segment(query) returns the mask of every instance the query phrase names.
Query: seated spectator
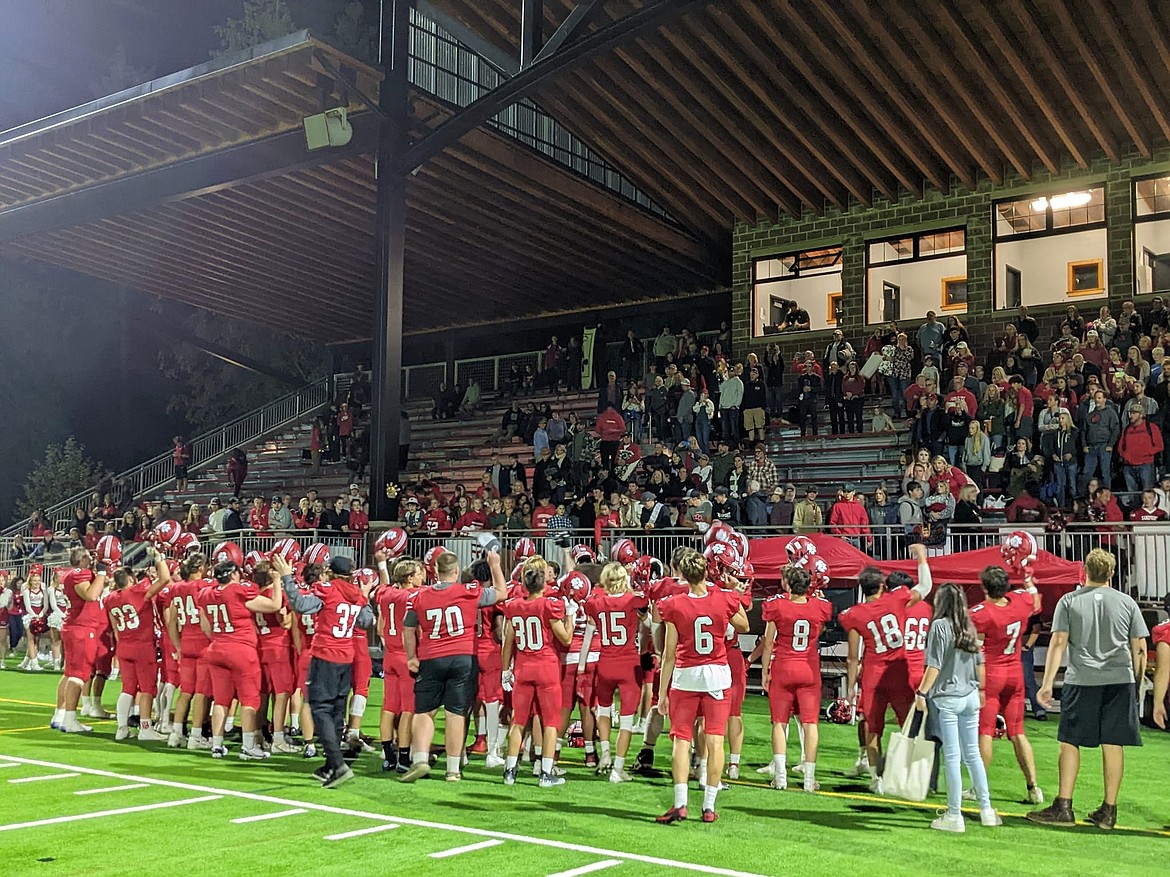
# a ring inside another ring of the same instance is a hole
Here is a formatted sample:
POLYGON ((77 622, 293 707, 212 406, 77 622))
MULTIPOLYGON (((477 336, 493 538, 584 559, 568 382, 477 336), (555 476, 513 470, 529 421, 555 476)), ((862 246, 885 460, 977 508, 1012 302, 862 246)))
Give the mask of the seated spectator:
POLYGON ((563 501, 555 504, 555 512, 548 520, 546 526, 548 536, 556 538, 567 538, 575 527, 575 522, 569 512, 569 506, 563 501))
POLYGON ((445 534, 451 532, 451 522, 446 510, 440 506, 439 499, 432 495, 429 500, 429 507, 422 519, 422 530, 430 536, 445 534))
POLYGON ((1142 490, 1141 499, 1141 505, 1130 513, 1129 520, 1143 522, 1158 522, 1167 520, 1167 512, 1159 507, 1158 494, 1152 489, 1142 490))
POLYGON ((489 441, 493 444, 498 444, 509 441, 520 433, 521 423, 521 413, 519 403, 514 399, 502 416, 500 426, 493 434, 489 441))
POLYGON ((670 513, 668 507, 660 501, 658 496, 653 491, 646 491, 641 496, 641 508, 638 512, 638 529, 648 533, 652 531, 668 531, 671 525, 670 513))
POLYGON ((685 497, 685 511, 679 522, 684 529, 701 534, 705 533, 712 522, 712 505, 708 498, 707 488, 704 486, 687 490, 685 497))
POLYGON ((599 549, 603 541, 612 538, 612 534, 622 526, 621 516, 620 512, 613 509, 608 502, 602 500, 597 503, 594 523, 595 547, 599 549))
POLYGON ((478 532, 489 529, 490 525, 488 516, 484 511, 483 498, 476 496, 471 499, 470 506, 459 516, 454 525, 454 534, 460 536, 466 536, 478 532))
POLYGON ((294 523, 292 514, 279 494, 275 494, 271 498, 268 510, 266 531, 270 533, 279 534, 285 534, 293 528, 294 523))
POLYGON ((550 493, 543 493, 538 496, 538 506, 532 510, 531 526, 534 537, 548 537, 548 522, 556 513, 556 507, 552 505, 550 493))
POLYGON ((811 328, 810 314, 795 301, 789 301, 785 313, 776 328, 781 332, 806 331, 811 328))
POLYGON ((1006 491, 1010 497, 1017 497, 1026 492, 1030 483, 1035 491, 1038 487, 1044 473, 1044 463, 1042 455, 1032 453, 1031 442, 1024 438, 1018 438, 1015 443, 1012 450, 1006 457, 1003 469, 1003 477, 1006 481, 1006 491))
POLYGON ((491 501, 494 498, 499 498, 499 493, 498 489, 492 480, 492 474, 490 470, 481 473, 481 482, 476 489, 474 495, 486 503, 491 501))
POLYGON ((513 532, 523 532, 526 528, 524 517, 519 513, 514 496, 504 496, 501 501, 501 509, 499 513, 492 515, 489 519, 489 525, 492 529, 513 532))
POLYGON ((1021 491, 1006 508, 1005 515, 1008 522, 1015 524, 1036 524, 1043 523, 1048 518, 1048 508, 1035 494, 1035 481, 1028 488, 1021 491))
POLYGON ((482 399, 480 387, 477 379, 473 377, 469 382, 459 407, 459 413, 467 415, 472 415, 477 413, 482 404, 482 399))
POLYGON ((871 421, 871 432, 876 433, 891 433, 896 431, 895 424, 887 411, 879 405, 874 405, 871 421))

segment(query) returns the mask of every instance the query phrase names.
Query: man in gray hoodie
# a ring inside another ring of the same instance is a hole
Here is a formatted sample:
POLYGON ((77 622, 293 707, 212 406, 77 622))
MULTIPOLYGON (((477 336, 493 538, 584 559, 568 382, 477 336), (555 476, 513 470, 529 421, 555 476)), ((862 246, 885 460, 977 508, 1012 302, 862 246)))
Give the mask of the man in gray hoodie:
POLYGON ((740 439, 740 410, 742 405, 744 390, 744 385, 741 377, 743 369, 742 364, 736 364, 730 377, 723 381, 719 391, 719 400, 722 434, 733 446, 737 446, 740 439))
POLYGON ((1081 494, 1086 491, 1088 483, 1100 468, 1101 484, 1107 485, 1111 484, 1112 468, 1112 453, 1120 435, 1120 425, 1118 413, 1108 401, 1103 390, 1097 389, 1094 394, 1093 405, 1084 413, 1081 433, 1084 441, 1084 463, 1080 483, 1081 494))

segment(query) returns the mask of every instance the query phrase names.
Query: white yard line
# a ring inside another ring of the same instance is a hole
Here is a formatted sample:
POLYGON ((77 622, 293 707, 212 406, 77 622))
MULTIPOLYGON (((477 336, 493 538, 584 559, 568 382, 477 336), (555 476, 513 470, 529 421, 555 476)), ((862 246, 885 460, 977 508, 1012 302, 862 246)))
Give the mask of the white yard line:
POLYGON ((635 853, 631 853, 505 832, 409 818, 252 793, 134 775, 7 755, 0 755, 0 760, 63 770, 73 770, 90 775, 131 782, 141 782, 157 786, 218 795, 285 806, 431 829, 449 831, 477 837, 519 842, 547 848, 564 850, 724 877, 764 877, 759 874, 635 853))
POLYGON ((293 809, 238 818, 230 820, 233 824, 243 824, 271 820, 304 813, 309 812, 303 808, 295 808, 293 809))
POLYGON ((20 823, 0 825, 0 832, 10 831, 18 829, 61 824, 140 812, 149 812, 162 809, 222 799, 222 795, 215 794, 205 796, 151 804, 51 818, 20 823))
POLYGON ((133 783, 129 784, 109 787, 105 787, 75 791, 74 795, 83 796, 117 792, 149 787, 148 783, 133 783))
POLYGON ((609 859, 598 862, 573 869, 555 873, 548 877, 577 877, 623 864, 620 860, 613 859, 609 859))
POLYGON ((80 772, 68 772, 58 774, 33 776, 14 779, 9 780, 8 782, 14 784, 55 780, 80 776, 80 772))
POLYGON ((323 839, 330 841, 337 841, 377 833, 384 831, 400 828, 399 824, 387 823, 368 828, 340 833, 327 836, 323 839))
POLYGON ((0 762, 0 768, 11 768, 20 766, 15 762, 0 762))
POLYGON ((441 859, 502 845, 504 841, 493 839, 429 854, 429 858, 441 859))

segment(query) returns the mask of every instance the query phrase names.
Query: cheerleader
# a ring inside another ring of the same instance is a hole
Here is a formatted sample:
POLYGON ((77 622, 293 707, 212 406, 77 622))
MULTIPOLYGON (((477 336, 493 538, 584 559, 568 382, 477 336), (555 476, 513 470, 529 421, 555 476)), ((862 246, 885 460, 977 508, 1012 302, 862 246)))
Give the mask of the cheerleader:
POLYGON ((60 580, 59 570, 54 570, 51 576, 48 592, 49 613, 47 619, 49 629, 50 645, 53 660, 52 669, 59 672, 62 668, 63 659, 61 630, 69 607, 69 599, 60 580))
POLYGON ((42 580, 43 568, 40 564, 34 564, 30 567, 28 579, 21 587, 21 596, 24 608, 24 621, 26 636, 26 657, 19 668, 23 670, 38 672, 42 670, 38 658, 38 645, 42 637, 48 633, 48 615, 50 610, 48 596, 42 580))
POLYGON ((14 601, 14 593, 7 580, 7 573, 1 573, 0 578, 0 670, 7 670, 7 657, 11 646, 16 645, 10 641, 9 622, 14 601))

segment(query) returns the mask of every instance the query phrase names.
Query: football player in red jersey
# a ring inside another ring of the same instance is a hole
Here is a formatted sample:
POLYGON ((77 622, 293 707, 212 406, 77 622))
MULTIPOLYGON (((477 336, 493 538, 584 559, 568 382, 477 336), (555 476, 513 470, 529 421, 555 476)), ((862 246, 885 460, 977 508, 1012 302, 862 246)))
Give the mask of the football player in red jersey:
POLYGON ((566 780, 554 772, 554 754, 561 720, 561 670, 560 653, 555 646, 569 647, 573 634, 567 622, 565 602, 560 598, 546 596, 546 565, 540 557, 526 560, 522 578, 527 597, 509 599, 503 604, 504 624, 501 663, 504 669, 502 684, 512 691, 513 714, 508 736, 508 753, 505 764, 504 785, 514 785, 524 728, 533 716, 536 704, 543 731, 539 786, 547 789, 563 784, 566 780))
POLYGON ((152 727, 151 716, 152 703, 157 693, 159 666, 154 624, 153 598, 169 583, 169 574, 163 557, 159 556, 155 559, 157 576, 153 582, 146 576, 136 583, 129 570, 119 569, 113 577, 116 590, 103 602, 115 640, 115 649, 119 664, 122 688, 115 707, 117 722, 116 741, 130 737, 129 718, 136 700, 140 717, 139 741, 160 741, 168 739, 152 727))
POLYGON ((929 595, 932 583, 925 545, 917 544, 910 547, 918 562, 919 583, 912 588, 887 592, 881 572, 875 566, 862 569, 857 578, 865 601, 843 611, 839 617, 840 624, 848 633, 847 680, 847 698, 856 700, 858 672, 861 668, 861 709, 866 721, 868 760, 872 791, 880 794, 883 786, 877 773, 886 711, 892 706, 900 722, 904 721, 914 701, 914 691, 909 684, 909 673, 905 651, 906 608, 929 595), (863 642, 865 647, 864 663, 860 660, 863 642))
MULTIPOLYGON (((272 726, 273 730, 272 753, 295 754, 301 749, 286 738, 285 729, 289 713, 289 704, 296 682, 293 664, 292 646, 288 613, 283 607, 280 612, 270 613, 258 612, 255 616, 259 644, 258 648, 263 690, 272 695, 272 726)), ((254 564, 251 575, 262 597, 274 598, 281 585, 268 560, 254 564)))
POLYGON ((271 562, 276 573, 280 575, 283 593, 292 611, 314 617, 315 625, 305 691, 317 736, 325 753, 326 763, 313 774, 325 788, 334 788, 354 777, 353 770, 344 762, 338 734, 345 724, 347 716, 346 706, 352 685, 352 668, 354 657, 354 632, 357 627, 367 627, 374 619, 368 603, 370 585, 357 586, 352 580, 354 562, 347 556, 333 556, 329 562, 330 580, 316 582, 309 593, 299 590, 292 575, 292 568, 282 556, 274 555, 271 562))
MULTIPOLYGON (((316 757, 317 751, 313 740, 315 733, 313 717, 307 700, 305 684, 312 655, 312 644, 316 631, 316 620, 314 614, 293 612, 294 622, 290 631, 292 635, 295 682, 294 694, 290 701, 293 717, 293 729, 302 731, 305 743, 302 753, 306 758, 316 757)), ((294 584, 303 594, 311 594, 316 585, 324 580, 324 569, 318 564, 302 564, 293 565, 294 584)))
MULTIPOLYGON (((499 603, 479 610, 476 622, 476 646, 477 686, 475 715, 482 704, 483 734, 477 736, 471 751, 485 754, 485 766, 494 769, 504 767, 505 760, 501 753, 506 740, 507 728, 501 728, 500 717, 504 699, 502 680, 503 668, 501 663, 502 619, 499 603)), ((480 558, 474 562, 463 578, 475 581, 488 581, 492 576, 486 561, 480 558)))
POLYGON ((208 665, 214 700, 212 712, 212 757, 223 758, 228 753, 223 741, 229 705, 238 698, 242 714, 242 733, 241 760, 262 760, 270 756, 258 743, 261 674, 255 613, 280 614, 283 603, 283 594, 280 588, 274 588, 272 597, 262 596, 256 584, 242 581, 242 570, 231 559, 217 563, 213 569, 214 584, 201 590, 197 602, 200 609, 200 626, 210 642, 204 657, 208 665))
POLYGON ((189 750, 211 749, 211 742, 204 738, 202 730, 212 692, 209 668, 204 657, 209 641, 200 624, 199 593, 211 583, 203 578, 206 568, 206 559, 202 554, 196 553, 188 557, 180 569, 181 580, 173 583, 165 590, 170 602, 165 615, 168 634, 171 643, 179 653, 180 693, 175 702, 172 730, 167 744, 174 749, 185 744, 189 750))
MULTIPOLYGON (((384 753, 383 770, 405 773, 410 765, 411 724, 414 713, 414 681, 408 669, 402 638, 402 626, 411 594, 424 584, 426 577, 425 568, 415 559, 401 559, 396 562, 387 582, 375 593, 379 632, 384 646, 383 667, 384 696, 380 724, 380 736, 384 753)), ((387 561, 381 551, 376 556, 381 579, 387 576, 387 561)))
POLYGON ((1154 647, 1156 660, 1153 695, 1153 720, 1158 727, 1165 729, 1167 725, 1167 717, 1168 693, 1170 693, 1170 620, 1157 625, 1151 631, 1151 640, 1154 647))
POLYGON ((706 777, 699 777, 703 790, 702 816, 703 822, 713 822, 718 818, 714 808, 724 766, 723 740, 728 715, 731 672, 727 662, 725 632, 729 623, 738 633, 748 632, 748 620, 738 593, 709 587, 706 580, 707 560, 692 548, 680 556, 677 568, 688 584, 688 593, 663 600, 656 609, 665 625, 659 708, 670 716, 674 789, 674 805, 656 820, 663 825, 687 819, 687 783, 690 772, 690 750, 695 719, 704 718, 706 777))
POLYGON ((100 602, 107 579, 106 571, 93 572, 90 554, 83 548, 75 548, 70 553, 70 569, 60 577, 69 602, 61 633, 65 661, 64 672, 58 688, 56 707, 50 725, 67 733, 82 733, 92 731, 91 727, 80 723, 77 716, 77 708, 84 686, 94 672, 98 648, 98 637, 108 624, 100 602))
POLYGON ((815 775, 822 682, 819 657, 819 636, 824 624, 832 617, 832 605, 821 596, 810 596, 811 576, 807 570, 789 565, 783 570, 782 577, 787 594, 771 598, 762 605, 762 617, 766 624, 762 657, 762 686, 769 696, 772 725, 773 775, 771 786, 776 789, 787 788, 786 757, 787 727, 795 705, 803 731, 803 749, 806 756, 803 765, 804 791, 817 791, 815 775))
POLYGON ((648 609, 647 596, 631 591, 629 573, 623 565, 612 561, 603 568, 600 577, 601 590, 595 590, 586 601, 584 608, 599 644, 599 656, 594 693, 597 701, 597 722, 601 752, 597 775, 608 775, 611 783, 629 782, 631 777, 625 770, 625 762, 631 738, 635 716, 641 700, 641 690, 637 677, 640 659, 637 636, 648 609), (614 694, 616 690, 620 697, 619 730, 615 756, 610 759, 610 740, 614 714, 614 694))
POLYGON ((1025 566, 1024 589, 1010 590, 1007 572, 1000 566, 988 566, 979 575, 987 599, 970 609, 971 618, 980 636, 985 663, 985 691, 979 719, 979 737, 980 751, 985 767, 990 765, 993 752, 992 744, 998 715, 1004 716, 1007 735, 1012 743, 1018 763, 1026 779, 1028 802, 1035 804, 1044 803, 1043 793, 1038 786, 1033 750, 1024 730, 1025 692, 1021 650, 1031 616, 1040 610, 1041 598, 1030 573, 1025 566))
POLYGON ((478 610, 506 599, 507 586, 497 551, 488 551, 487 557, 492 578, 492 588, 478 582, 458 583, 459 565, 455 554, 446 551, 434 561, 438 582, 414 592, 404 621, 403 642, 409 670, 416 675, 415 690, 416 712, 412 725, 411 767, 402 777, 402 782, 414 782, 430 773, 429 755, 434 733, 434 717, 440 707, 445 707, 446 776, 449 782, 461 779, 460 767, 467 718, 474 696, 474 678, 475 623, 478 610))

